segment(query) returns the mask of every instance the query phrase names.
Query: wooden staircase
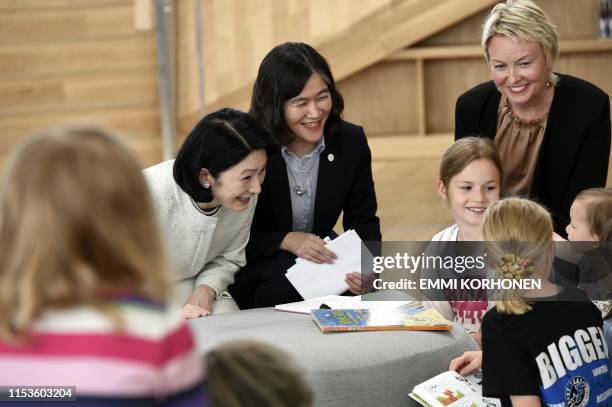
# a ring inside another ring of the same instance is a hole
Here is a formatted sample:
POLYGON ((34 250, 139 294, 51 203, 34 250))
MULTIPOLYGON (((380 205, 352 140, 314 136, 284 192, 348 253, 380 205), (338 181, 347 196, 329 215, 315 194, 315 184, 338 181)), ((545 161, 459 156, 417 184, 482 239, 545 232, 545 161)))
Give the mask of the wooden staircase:
MULTIPOLYGON (((387 58, 461 21, 470 16, 490 7, 498 1, 495 0, 393 0, 338 34, 312 46, 324 55, 332 67, 335 79, 339 81, 387 58)), ((249 83, 219 98, 205 107, 207 112, 223 107, 232 107, 244 110, 248 109, 254 78, 249 83)), ((187 113, 180 118, 182 128, 190 128, 201 116, 200 110, 187 113)))

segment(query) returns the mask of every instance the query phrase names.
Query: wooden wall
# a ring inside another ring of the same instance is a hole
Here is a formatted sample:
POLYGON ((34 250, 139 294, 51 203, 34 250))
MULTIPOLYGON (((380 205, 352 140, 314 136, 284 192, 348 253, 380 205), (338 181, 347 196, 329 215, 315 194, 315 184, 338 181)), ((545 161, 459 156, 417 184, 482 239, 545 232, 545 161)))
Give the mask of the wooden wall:
MULTIPOLYGON (((430 134, 448 134, 454 132, 454 107, 456 99, 461 93, 479 83, 490 79, 490 75, 479 48, 482 22, 488 12, 482 12, 408 49, 413 52, 419 50, 432 51, 427 56, 402 59, 401 53, 352 76, 340 82, 339 87, 345 97, 346 107, 345 116, 348 120, 360 123, 366 128, 368 136, 382 136, 430 134), (423 110, 424 132, 418 125, 420 110, 423 110), (477 47, 476 51, 460 51, 465 46, 477 47), (418 96, 419 86, 423 86, 422 102, 418 96), (458 49, 462 55, 456 57, 450 52, 458 49), (417 67, 422 62, 422 79, 417 67)), ((612 66, 612 41, 592 41, 597 39, 597 0, 585 0, 578 2, 571 0, 538 0, 537 2, 557 25, 560 33, 562 55, 555 65, 555 70, 588 80, 605 90, 608 94, 612 94, 612 78, 607 67, 612 66), (563 47, 568 43, 572 47, 563 47)))
POLYGON ((45 127, 70 122, 95 122, 126 133, 145 164, 159 161, 161 157, 159 121, 157 67, 154 31, 136 31, 134 24, 134 0, 0 0, 0 160, 14 143, 26 134, 45 127))
MULTIPOLYGON (((47 126, 77 121, 94 121, 126 132, 146 165, 161 160, 157 67, 154 31, 135 30, 135 5, 153 0, 0 0, 0 162, 8 148, 25 134, 47 126)), ((480 12, 458 24, 422 41, 405 52, 437 49, 438 55, 418 57, 400 53, 349 76, 338 83, 346 101, 345 117, 364 126, 370 137, 448 134, 453 131, 455 98, 463 91, 490 77, 479 50, 456 56, 444 52, 463 47, 478 47, 481 23, 486 12, 480 12)), ((260 61, 269 49, 280 42, 293 40, 321 44, 350 28, 367 26, 372 15, 408 7, 422 8, 431 3, 418 0, 201 0, 203 29, 206 103, 246 86, 254 77, 260 61)), ((178 117, 200 109, 197 58, 195 43, 195 0, 176 0, 178 117)), ((559 26, 562 42, 596 39, 597 0, 537 0, 559 26)), ((611 94, 612 78, 607 69, 612 63, 612 41, 606 41, 607 47, 593 52, 591 45, 573 46, 571 53, 564 53, 556 65, 558 71, 573 74, 593 82, 611 94)), ((193 123, 180 121, 179 142, 193 123)))
MULTIPOLYGON (((205 90, 205 105, 210 104, 223 97, 248 87, 246 93, 250 94, 250 84, 256 76, 258 67, 262 59, 273 46, 288 41, 298 41, 317 44, 345 30, 383 6, 390 4, 393 0, 344 0, 201 0, 201 13, 205 90)), ((196 2, 192 0, 179 0, 177 4, 177 26, 178 114, 180 121, 180 134, 186 133, 194 124, 193 112, 202 110, 202 104, 195 86, 199 86, 195 37, 195 24, 196 2)), ((231 104, 231 107, 248 110, 249 94, 238 104, 231 104)))

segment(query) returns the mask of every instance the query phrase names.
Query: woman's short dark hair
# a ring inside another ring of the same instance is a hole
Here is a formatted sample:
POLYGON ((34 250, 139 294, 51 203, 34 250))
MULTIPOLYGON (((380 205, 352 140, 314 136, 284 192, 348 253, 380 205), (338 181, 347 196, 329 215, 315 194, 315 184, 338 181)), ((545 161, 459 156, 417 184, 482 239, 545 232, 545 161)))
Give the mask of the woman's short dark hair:
POLYGON ((202 168, 206 168, 215 179, 224 171, 239 163, 253 151, 261 149, 268 149, 276 146, 276 142, 269 132, 254 119, 246 113, 228 108, 224 108, 207 115, 193 128, 178 152, 173 168, 173 175, 176 182, 189 196, 197 202, 210 202, 213 198, 211 190, 203 188, 199 181, 199 175, 202 168))
POLYGON ((325 134, 332 135, 340 123, 345 102, 336 87, 328 62, 315 49, 304 43, 287 42, 272 49, 265 57, 260 66, 253 90, 250 110, 250 114, 272 133, 281 145, 288 145, 295 137, 287 125, 284 117, 283 110, 285 102, 300 94, 306 83, 313 73, 318 73, 328 86, 332 102, 332 109, 325 125, 325 134))

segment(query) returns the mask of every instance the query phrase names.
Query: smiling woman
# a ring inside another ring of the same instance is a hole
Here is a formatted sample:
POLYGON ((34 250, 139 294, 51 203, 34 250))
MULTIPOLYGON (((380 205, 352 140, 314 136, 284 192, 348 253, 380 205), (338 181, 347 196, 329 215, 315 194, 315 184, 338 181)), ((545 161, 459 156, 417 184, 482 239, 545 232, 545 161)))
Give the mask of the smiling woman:
POLYGON ((516 0, 496 5, 486 19, 483 27, 482 42, 485 59, 489 66, 493 80, 476 86, 458 98, 455 115, 455 139, 472 136, 493 138, 503 162, 505 195, 521 195, 536 199, 551 211, 556 232, 562 235, 569 220, 570 205, 577 194, 584 189, 605 185, 610 151, 610 107, 608 95, 593 84, 572 76, 554 73, 553 66, 559 51, 556 27, 536 4, 528 0, 516 0))
MULTIPOLYGON (((281 145, 280 152, 270 156, 268 172, 256 210, 247 251, 248 265, 236 275, 236 283, 229 289, 241 308, 262 307, 303 299, 284 276, 297 257, 318 263, 332 263, 336 256, 325 245, 323 238, 334 235, 333 227, 343 212, 343 230, 354 229, 364 241, 379 241, 381 237, 379 220, 376 216, 377 207, 371 168, 371 154, 362 128, 343 121, 341 117, 344 106, 342 97, 336 88, 330 68, 324 58, 309 45, 301 43, 285 43, 272 49, 261 63, 253 91, 250 114, 269 130, 281 145)), ((359 269, 346 274, 346 288, 353 293, 359 293, 361 286, 359 269)))
POLYGON ((149 168, 144 171, 168 245, 178 294, 178 300, 183 304, 184 317, 192 318, 237 310, 237 306, 227 291, 227 286, 233 282, 234 274, 245 262, 245 248, 254 211, 265 175, 267 160, 266 149, 276 144, 271 135, 247 114, 231 109, 223 109, 206 116, 194 127, 182 146, 175 160, 170 160, 149 168))

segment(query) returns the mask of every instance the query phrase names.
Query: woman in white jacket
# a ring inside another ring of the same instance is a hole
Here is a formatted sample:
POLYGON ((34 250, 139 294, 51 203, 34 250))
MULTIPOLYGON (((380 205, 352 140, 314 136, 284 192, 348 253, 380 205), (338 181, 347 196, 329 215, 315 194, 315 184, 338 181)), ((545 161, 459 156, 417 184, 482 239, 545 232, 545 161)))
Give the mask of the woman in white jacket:
POLYGON ((169 255, 175 276, 178 300, 183 304, 184 317, 195 318, 239 309, 227 291, 227 286, 233 282, 235 272, 246 263, 244 250, 247 243, 254 210, 265 174, 267 159, 266 149, 276 144, 271 135, 247 114, 231 109, 222 109, 206 116, 196 125, 186 139, 175 160, 166 161, 144 170, 157 211, 158 217, 168 245, 169 255))

